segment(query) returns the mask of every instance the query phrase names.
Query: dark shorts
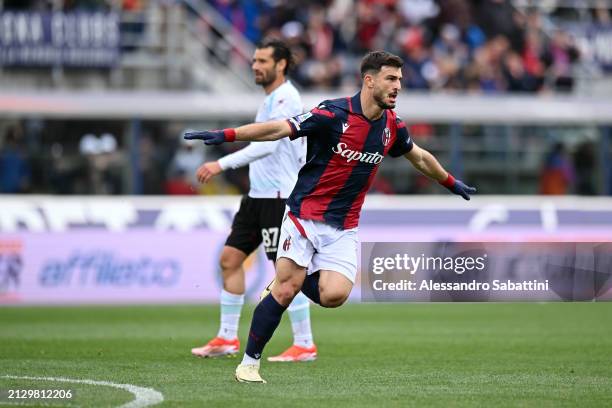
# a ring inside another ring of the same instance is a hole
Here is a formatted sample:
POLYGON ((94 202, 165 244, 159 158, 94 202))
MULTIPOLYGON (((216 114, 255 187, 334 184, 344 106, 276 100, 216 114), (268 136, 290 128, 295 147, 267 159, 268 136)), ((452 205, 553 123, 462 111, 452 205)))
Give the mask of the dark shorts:
POLYGON ((232 225, 232 229, 229 236, 226 241, 226 245, 240 250, 248 255, 257 249, 262 242, 268 259, 275 261, 276 257, 281 224, 285 209, 286 199, 268 198, 252 198, 245 195, 241 201, 239 210, 235 216, 232 225))

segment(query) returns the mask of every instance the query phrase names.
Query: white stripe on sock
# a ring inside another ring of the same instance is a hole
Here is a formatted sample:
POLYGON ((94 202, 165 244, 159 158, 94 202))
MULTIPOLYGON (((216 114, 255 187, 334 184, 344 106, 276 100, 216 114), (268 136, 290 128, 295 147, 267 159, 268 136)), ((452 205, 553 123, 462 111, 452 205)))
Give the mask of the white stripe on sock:
POLYGON ((297 322, 292 322, 292 328, 294 340, 294 345, 309 348, 313 346, 313 339, 310 322, 310 318, 297 322))
POLYGON ((244 302, 244 294, 238 295, 222 290, 220 300, 221 307, 220 326, 217 336, 228 340, 232 340, 237 337, 237 335, 241 310, 244 302))

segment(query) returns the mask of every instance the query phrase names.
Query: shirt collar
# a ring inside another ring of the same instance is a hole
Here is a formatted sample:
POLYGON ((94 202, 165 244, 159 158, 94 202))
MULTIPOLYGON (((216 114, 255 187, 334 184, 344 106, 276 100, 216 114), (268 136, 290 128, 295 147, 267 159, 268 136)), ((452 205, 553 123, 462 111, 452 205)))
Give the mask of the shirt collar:
POLYGON ((273 95, 278 91, 285 86, 292 83, 287 79, 275 89, 269 94, 267 96, 269 97, 273 95))
POLYGON ((360 99, 361 93, 362 92, 358 92, 357 94, 350 98, 349 103, 349 108, 352 114, 353 113, 358 114, 360 115, 369 122, 375 122, 381 119, 386 117, 386 110, 387 109, 383 110, 383 114, 380 118, 373 121, 366 117, 363 112, 360 99))
POLYGON ((360 99, 361 92, 359 92, 350 98, 350 109, 352 113, 363 115, 360 99))

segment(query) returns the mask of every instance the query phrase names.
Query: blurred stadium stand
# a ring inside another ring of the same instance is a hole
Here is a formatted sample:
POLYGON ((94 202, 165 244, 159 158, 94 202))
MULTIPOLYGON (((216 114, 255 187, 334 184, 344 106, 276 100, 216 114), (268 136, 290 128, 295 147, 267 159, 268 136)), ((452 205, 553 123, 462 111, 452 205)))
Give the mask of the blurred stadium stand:
POLYGON ((252 43, 244 40, 213 8, 203 1, 166 2, 160 1, 142 2, 138 0, 120 2, 87 0, 61 2, 32 1, 31 8, 22 8, 27 1, 16 2, 21 8, 10 7, 2 9, 4 50, 2 60, 3 70, 0 85, 5 89, 185 89, 198 89, 218 92, 256 89, 248 73, 244 68, 250 59, 254 48, 252 43), (62 38, 68 48, 107 46, 107 50, 115 47, 119 53, 118 58, 100 62, 92 58, 77 65, 67 63, 43 61, 39 58, 11 58, 8 49, 35 49, 34 45, 46 44, 42 37, 37 43, 30 37, 46 30, 51 31, 47 35, 52 39, 62 38), (238 69, 233 69, 233 63, 220 70, 210 65, 209 58, 220 58, 219 54, 231 48, 237 58, 242 60, 238 69), (222 34, 222 40, 211 42, 211 32, 222 34), (49 22, 44 19, 54 13, 49 22))
MULTIPOLYGON (((297 2, 210 0, 64 0, 3 1, 0 16, 0 192, 11 193, 92 194, 238 193, 247 189, 247 169, 228 172, 207 187, 194 186, 190 176, 195 158, 214 159, 239 146, 223 146, 205 150, 180 143, 180 135, 187 127, 214 128, 251 122, 263 95, 250 78, 249 63, 255 42, 267 35, 284 36, 292 45, 299 64, 292 79, 301 86, 307 110, 323 99, 354 93, 357 89, 359 59, 368 49, 383 48, 402 55, 406 61, 404 92, 397 111, 411 126, 413 139, 439 156, 448 167, 487 194, 611 194, 612 46, 611 1, 445 0, 327 1, 297 2), (45 43, 40 26, 63 33, 62 46, 74 50, 75 59, 57 58, 51 61, 33 51, 37 39, 45 43)), ((380 193, 444 193, 397 160, 388 160, 381 170, 373 191, 380 193)))
POLYGON ((65 31, 65 42, 70 43, 68 32, 74 30, 72 41, 87 45, 97 38, 115 43, 121 52, 117 60, 102 65, 106 70, 95 69, 82 63, 77 70, 60 63, 44 65, 11 60, 3 50, 2 87, 17 87, 152 89, 253 90, 249 67, 254 43, 267 36, 282 36, 291 44, 298 63, 293 79, 305 89, 333 89, 352 90, 358 83, 358 63, 364 52, 373 49, 385 49, 400 55, 406 60, 404 88, 427 91, 456 90, 486 93, 514 92, 537 93, 547 92, 610 93, 609 71, 612 67, 610 14, 611 0, 555 0, 538 2, 526 0, 347 0, 300 2, 292 0, 287 2, 232 0, 2 0, 2 47, 32 46, 31 36, 41 27, 40 20, 32 17, 53 14, 48 34, 56 39, 60 31, 65 31), (91 15, 116 17, 116 40, 111 26, 85 20, 91 15), (40 68, 32 73, 32 65, 40 68))

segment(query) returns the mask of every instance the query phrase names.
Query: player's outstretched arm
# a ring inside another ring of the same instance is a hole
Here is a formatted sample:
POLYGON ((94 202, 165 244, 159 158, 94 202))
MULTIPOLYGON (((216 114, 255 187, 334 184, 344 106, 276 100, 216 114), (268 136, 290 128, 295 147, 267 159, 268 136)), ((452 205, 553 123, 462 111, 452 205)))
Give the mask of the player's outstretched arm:
POLYGON ((254 123, 235 128, 230 128, 221 130, 203 131, 193 131, 185 133, 184 138, 188 140, 203 140, 206 145, 215 145, 227 142, 232 142, 237 140, 242 141, 271 141, 290 136, 292 132, 290 125, 286 120, 279 120, 261 123, 254 123))
POLYGON ((456 179, 442 167, 435 157, 431 153, 426 150, 421 148, 414 143, 412 149, 404 155, 412 164, 417 169, 422 173, 435 180, 455 194, 462 196, 466 200, 470 200, 470 195, 476 193, 476 188, 468 186, 460 180, 456 179))

